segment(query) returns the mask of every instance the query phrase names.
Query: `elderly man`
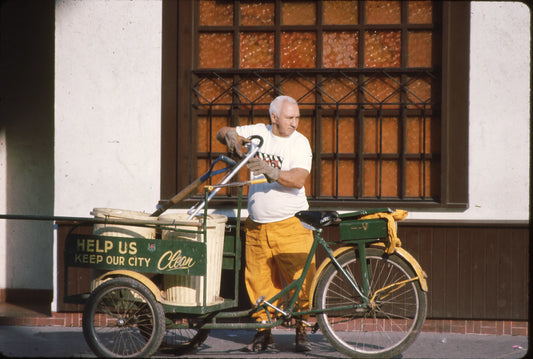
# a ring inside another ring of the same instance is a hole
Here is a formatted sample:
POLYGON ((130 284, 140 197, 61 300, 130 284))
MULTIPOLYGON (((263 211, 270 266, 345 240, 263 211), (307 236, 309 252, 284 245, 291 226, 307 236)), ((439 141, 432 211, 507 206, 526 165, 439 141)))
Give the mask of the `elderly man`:
MULTIPOLYGON (((279 96, 272 101, 269 109, 271 125, 259 124, 245 126, 221 128, 217 134, 217 139, 227 145, 229 153, 242 157, 241 146, 248 141, 245 139, 256 134, 265 140, 257 155, 249 160, 247 166, 253 173, 253 179, 266 177, 268 183, 258 184, 250 187, 248 197, 248 217, 245 223, 246 233, 246 259, 245 278, 247 290, 252 304, 263 295, 268 299, 278 293, 283 288, 281 274, 288 284, 300 276, 304 263, 313 241, 312 232, 302 226, 301 221, 294 216, 298 211, 309 209, 305 191, 304 184, 311 171, 312 153, 308 139, 297 131, 300 113, 297 102, 289 96, 279 96)), ((251 344, 244 348, 245 351, 263 351, 275 348, 271 329, 264 329, 257 332, 251 344)), ((314 260, 299 297, 299 309, 309 309, 309 287, 316 270, 314 260)), ((295 346, 296 351, 309 351, 310 347, 304 325, 298 320, 296 329, 295 346)), ((264 310, 254 315, 257 321, 266 322, 269 318, 264 310)))

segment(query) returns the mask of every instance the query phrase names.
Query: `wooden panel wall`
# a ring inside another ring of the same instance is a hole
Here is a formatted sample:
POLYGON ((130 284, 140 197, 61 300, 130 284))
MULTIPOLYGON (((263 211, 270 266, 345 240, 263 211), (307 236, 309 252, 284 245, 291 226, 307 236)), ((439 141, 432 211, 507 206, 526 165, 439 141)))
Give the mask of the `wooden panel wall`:
POLYGON ((403 247, 413 254, 428 275, 428 318, 507 320, 528 320, 529 294, 529 227, 525 225, 447 225, 421 225, 401 223, 398 230, 398 235, 402 241, 403 247))
MULTIPOLYGON (((64 250, 66 237, 73 226, 73 222, 58 222, 57 225, 58 229, 57 264, 57 284, 58 288, 57 299, 58 303, 57 304, 58 312, 82 312, 84 307, 83 305, 64 303, 64 298, 65 294, 72 295, 90 292, 91 273, 91 269, 87 268, 68 268, 68 282, 65 286, 64 250)), ((75 229, 75 233, 80 234, 92 234, 93 230, 93 225, 83 225, 75 229)))
MULTIPOLYGON (((398 235, 402 242, 402 247, 411 253, 418 261, 428 276, 428 309, 427 318, 442 319, 528 320, 529 294, 529 224, 475 223, 431 223, 399 222, 398 235)), ((339 229, 329 226, 323 233, 327 240, 335 241, 339 229)), ((325 254, 320 252, 317 256, 317 263, 321 262, 325 254)))
MULTIPOLYGON (((529 294, 529 226, 525 224, 516 225, 510 224, 424 224, 409 222, 400 222, 398 232, 403 247, 417 259, 428 276, 428 318, 501 320, 528 320, 529 294)), ((80 306, 62 304, 62 297, 64 290, 62 258, 62 248, 69 226, 64 224, 59 227, 58 263, 59 311, 79 311, 80 306)), ((90 270, 73 268, 69 274, 69 293, 85 292, 89 287, 90 270)), ((247 307, 245 288, 241 283, 240 290, 240 307, 247 307)), ((328 228, 324 235, 332 241, 338 234, 338 228, 328 228)), ((324 258, 324 254, 320 252, 317 256, 317 265, 324 258)), ((92 227, 79 228, 79 232, 91 232, 92 227)), ((231 276, 222 280, 234 280, 231 276)))

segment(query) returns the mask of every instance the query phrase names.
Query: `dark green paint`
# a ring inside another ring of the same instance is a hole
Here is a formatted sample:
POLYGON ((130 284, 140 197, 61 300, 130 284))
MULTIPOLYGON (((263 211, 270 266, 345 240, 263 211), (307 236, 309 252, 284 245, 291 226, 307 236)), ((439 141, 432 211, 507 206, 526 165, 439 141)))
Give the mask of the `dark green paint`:
POLYGON ((168 239, 170 240, 138 238, 129 238, 78 234, 72 234, 67 237, 65 252, 65 261, 67 266, 92 268, 102 270, 132 270, 138 272, 188 275, 206 275, 206 244, 194 241, 168 239))

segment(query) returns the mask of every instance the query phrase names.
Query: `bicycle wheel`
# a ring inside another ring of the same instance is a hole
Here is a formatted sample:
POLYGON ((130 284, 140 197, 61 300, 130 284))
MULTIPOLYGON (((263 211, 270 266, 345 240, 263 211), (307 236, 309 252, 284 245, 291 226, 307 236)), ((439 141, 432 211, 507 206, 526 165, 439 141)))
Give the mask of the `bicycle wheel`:
POLYGON ((193 318, 177 317, 173 316, 171 317, 167 317, 167 326, 165 335, 164 335, 160 350, 165 353, 172 353, 178 355, 186 354, 198 348, 207 338, 211 330, 198 328, 201 321, 193 318), (185 328, 176 328, 172 326, 185 326, 185 328))
MULTIPOLYGON (((395 283, 416 278, 416 274, 402 257, 394 254, 389 256, 380 248, 367 248, 366 253, 370 291, 370 298, 375 295, 371 305, 366 305, 341 272, 331 262, 325 269, 319 279, 315 294, 315 308, 326 312, 317 315, 317 322, 325 337, 339 352, 355 358, 388 358, 396 356, 406 349, 418 336, 426 316, 427 304, 426 294, 421 288, 418 280, 409 281, 399 285, 395 283)), ((341 267, 361 286, 362 277, 358 251, 354 250, 341 255, 337 259, 341 267)))
POLYGON ((83 333, 90 348, 98 357, 149 357, 155 353, 160 346, 165 330, 165 316, 162 305, 156 301, 152 293, 141 283, 131 278, 119 277, 104 282, 93 291, 86 305, 83 315, 83 333))

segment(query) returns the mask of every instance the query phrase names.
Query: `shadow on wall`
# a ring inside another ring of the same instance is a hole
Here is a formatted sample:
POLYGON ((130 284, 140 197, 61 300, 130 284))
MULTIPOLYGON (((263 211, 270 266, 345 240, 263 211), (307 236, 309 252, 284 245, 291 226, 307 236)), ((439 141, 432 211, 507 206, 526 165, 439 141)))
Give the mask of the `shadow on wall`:
MULTIPOLYGON (((38 1, 30 0, 1 0, 0 5, 1 27, 1 50, 0 125, 5 133, 6 141, 5 168, 6 174, 6 214, 22 214, 53 215, 54 207, 54 22, 55 2, 51 0, 38 1)), ((6 224, 6 233, 0 233, 0 241, 5 241, 6 247, 5 259, 6 295, 7 301, 16 296, 17 291, 30 289, 53 290, 53 232, 54 224, 50 221, 9 220, 6 224)))

